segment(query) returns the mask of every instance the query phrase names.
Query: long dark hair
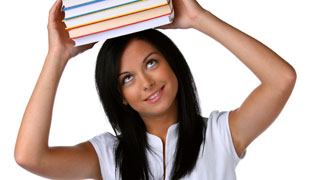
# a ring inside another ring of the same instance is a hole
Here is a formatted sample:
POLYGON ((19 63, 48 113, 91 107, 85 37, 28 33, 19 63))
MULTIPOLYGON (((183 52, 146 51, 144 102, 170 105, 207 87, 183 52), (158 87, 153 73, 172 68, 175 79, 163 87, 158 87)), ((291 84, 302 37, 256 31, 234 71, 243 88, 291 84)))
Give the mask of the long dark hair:
POLYGON ((173 42, 166 36, 162 33, 153 29, 146 30, 107 40, 103 45, 98 55, 95 74, 97 90, 105 112, 112 126, 119 141, 115 151, 115 156, 116 166, 120 171, 120 175, 123 180, 141 179, 145 180, 149 180, 150 172, 146 155, 146 151, 151 149, 147 142, 145 125, 139 114, 127 104, 127 106, 122 103, 122 96, 119 88, 118 73, 120 66, 120 60, 123 52, 129 42, 134 39, 144 40, 152 45, 162 53, 178 79, 178 90, 177 94, 178 102, 178 139, 174 164, 171 176, 171 180, 177 180, 190 173, 194 168, 198 158, 201 144, 204 142, 204 122, 201 116, 196 86, 194 82, 193 77, 187 63, 179 50, 173 42))

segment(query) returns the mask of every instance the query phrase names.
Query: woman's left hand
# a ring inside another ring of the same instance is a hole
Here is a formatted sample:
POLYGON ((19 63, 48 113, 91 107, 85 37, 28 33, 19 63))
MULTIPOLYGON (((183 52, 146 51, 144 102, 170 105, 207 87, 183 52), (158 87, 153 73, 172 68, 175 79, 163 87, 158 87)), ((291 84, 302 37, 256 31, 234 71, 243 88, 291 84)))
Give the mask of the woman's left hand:
POLYGON ((174 14, 175 12, 174 17, 175 15, 173 22, 170 24, 158 27, 156 28, 163 29, 185 29, 194 27, 194 23, 196 23, 198 19, 202 14, 206 12, 206 10, 201 7, 199 3, 195 0, 171 0, 173 4, 174 14))

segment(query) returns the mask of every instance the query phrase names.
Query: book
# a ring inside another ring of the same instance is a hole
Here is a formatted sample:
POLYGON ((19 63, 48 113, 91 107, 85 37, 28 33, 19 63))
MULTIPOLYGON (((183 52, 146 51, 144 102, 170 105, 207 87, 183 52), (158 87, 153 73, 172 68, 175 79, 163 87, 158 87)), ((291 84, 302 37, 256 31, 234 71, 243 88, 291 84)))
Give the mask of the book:
POLYGON ((141 0, 104 0, 99 2, 90 4, 85 6, 83 6, 76 8, 70 9, 65 11, 65 16, 64 20, 66 20, 82 16, 94 13, 105 10, 111 9, 117 7, 131 4, 136 2, 143 1, 141 0))
POLYGON ((86 5, 93 3, 95 3, 101 1, 105 1, 103 0, 76 0, 78 1, 70 0, 65 0, 63 1, 64 9, 62 10, 65 10, 78 7, 86 5))
POLYGON ((171 13, 171 9, 169 4, 162 6, 130 14, 99 22, 79 27, 73 29, 69 29, 68 31, 71 39, 89 35, 92 34, 117 28, 129 25, 135 23, 145 21, 149 19, 152 19, 163 16, 168 15, 171 13))
POLYGON ((99 41, 116 37, 129 34, 132 33, 152 28, 171 23, 173 20, 174 16, 174 12, 173 12, 169 15, 163 16, 158 18, 152 19, 138 23, 133 24, 125 27, 118 28, 111 30, 98 33, 91 35, 73 39, 74 43, 75 41, 75 46, 79 46, 99 41))
POLYGON ((172 4, 172 0, 94 0, 62 0, 74 5, 68 7, 63 10, 67 15, 63 21, 66 25, 66 29, 69 34, 69 38, 73 40, 76 46, 78 46, 128 34, 160 26, 171 23, 174 17, 174 13, 172 4))
POLYGON ((71 29, 76 27, 81 26, 99 21, 110 19, 127 14, 128 14, 140 11, 144 9, 149 9, 167 4, 168 4, 168 0, 146 0, 142 1, 139 1, 139 2, 128 5, 121 6, 114 8, 93 13, 70 19, 64 21, 67 27, 67 29, 71 29))

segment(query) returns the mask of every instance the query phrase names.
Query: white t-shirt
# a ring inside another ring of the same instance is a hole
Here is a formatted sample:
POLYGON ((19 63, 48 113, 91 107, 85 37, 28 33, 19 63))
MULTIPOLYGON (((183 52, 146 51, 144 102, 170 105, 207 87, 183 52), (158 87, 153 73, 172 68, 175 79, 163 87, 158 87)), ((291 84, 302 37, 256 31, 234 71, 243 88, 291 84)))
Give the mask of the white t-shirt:
MULTIPOLYGON (((183 178, 181 180, 236 180, 235 169, 240 159, 236 153, 232 140, 228 120, 229 112, 224 112, 214 111, 210 113, 209 118, 205 118, 205 122, 207 122, 206 131, 206 136, 204 150, 202 143, 197 162, 195 167, 191 173, 183 178)), ((98 136, 96 136, 90 140, 96 151, 99 160, 102 176, 104 180, 120 180, 118 172, 116 173, 114 153, 117 143, 117 138, 110 133, 106 132, 98 136)), ((160 138, 147 132, 147 139, 153 151, 154 152, 147 152, 147 156, 151 172, 156 180, 163 180, 163 152, 162 142, 160 138)), ((174 162, 174 153, 176 148, 178 123, 177 123, 170 126, 167 133, 165 149, 166 157, 166 175, 165 180, 169 180, 174 162)))

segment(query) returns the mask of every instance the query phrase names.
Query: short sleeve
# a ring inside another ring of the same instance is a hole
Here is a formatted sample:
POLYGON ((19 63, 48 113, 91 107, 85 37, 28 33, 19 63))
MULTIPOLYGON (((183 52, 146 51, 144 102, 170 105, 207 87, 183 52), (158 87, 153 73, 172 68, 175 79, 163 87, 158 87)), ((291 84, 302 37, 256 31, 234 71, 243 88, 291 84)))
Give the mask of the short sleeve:
POLYGON ((93 146, 97 154, 99 161, 101 173, 104 180, 112 180, 116 179, 115 172, 115 149, 117 141, 117 138, 111 134, 107 132, 96 136, 89 140, 89 141, 93 146))
POLYGON ((223 112, 216 111, 212 111, 208 119, 208 128, 213 128, 209 130, 213 133, 210 133, 215 137, 211 137, 215 140, 213 141, 220 142, 216 144, 222 145, 222 150, 228 156, 229 156, 234 167, 236 167, 236 166, 240 160, 240 159, 236 152, 231 133, 229 125, 229 112, 231 111, 221 111, 223 112))

